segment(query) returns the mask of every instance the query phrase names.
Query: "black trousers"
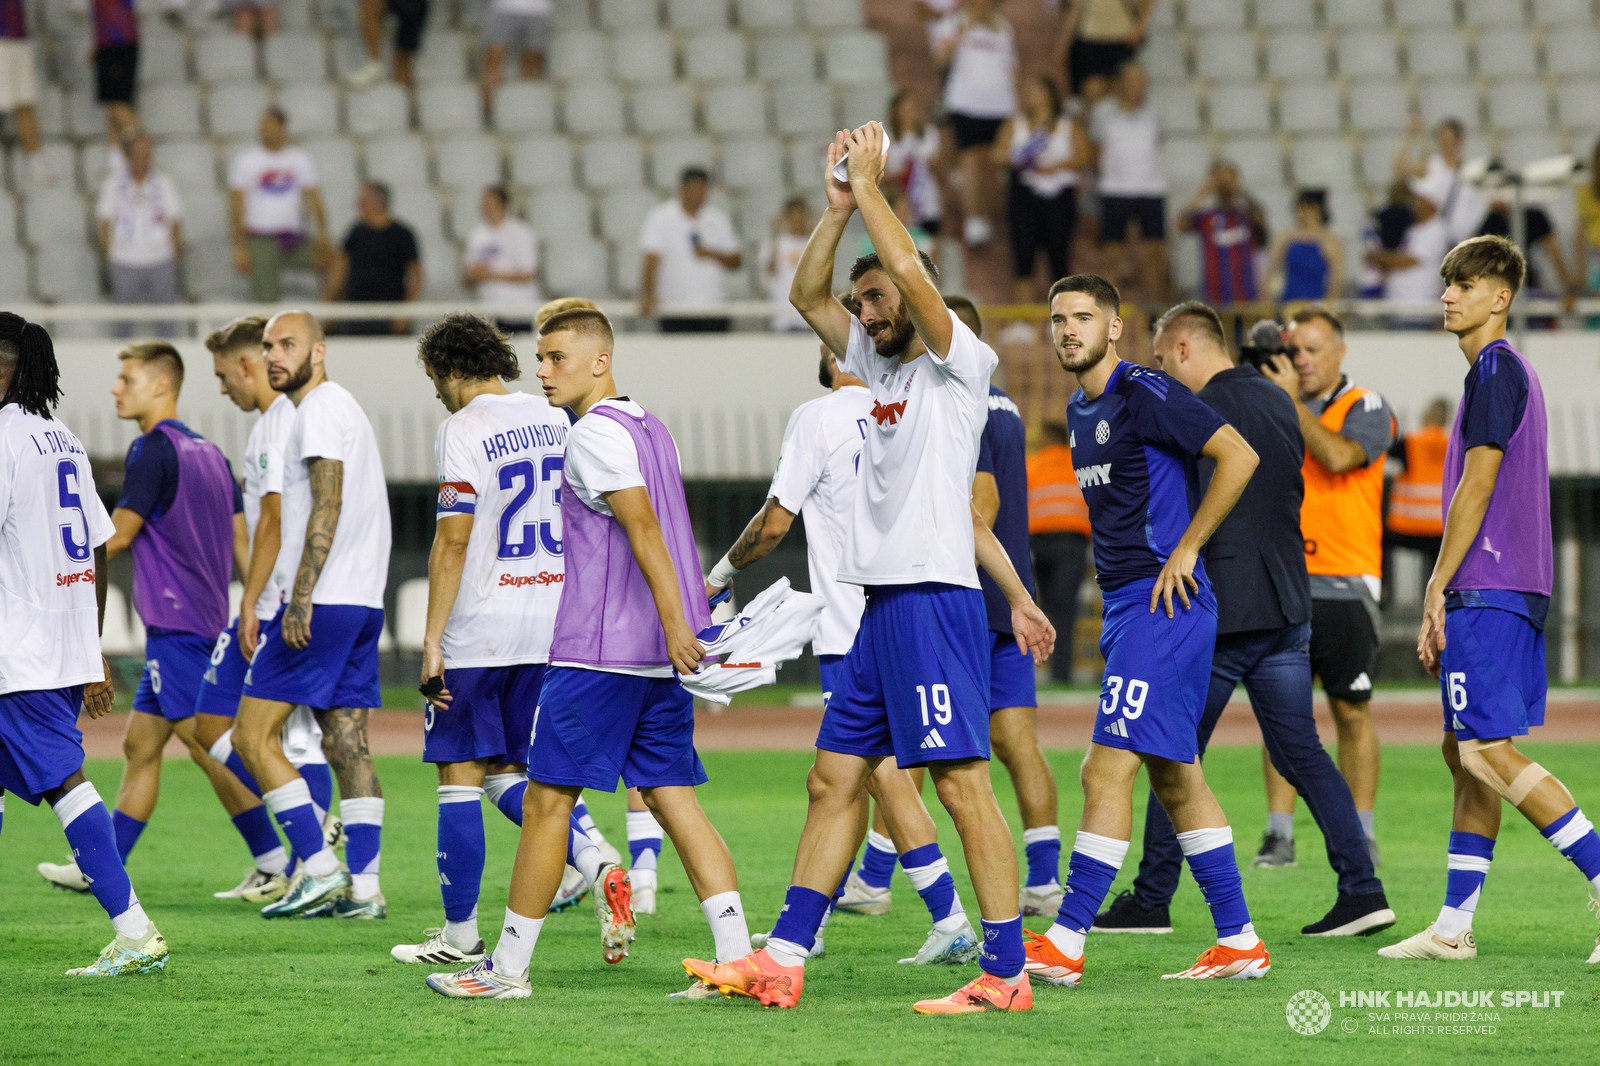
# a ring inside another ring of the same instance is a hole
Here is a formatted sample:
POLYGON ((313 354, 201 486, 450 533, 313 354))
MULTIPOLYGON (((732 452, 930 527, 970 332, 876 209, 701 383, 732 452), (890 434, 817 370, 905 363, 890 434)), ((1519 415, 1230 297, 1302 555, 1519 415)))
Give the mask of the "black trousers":
POLYGON ((1073 532, 1033 533, 1029 538, 1040 607, 1057 631, 1057 649, 1051 661, 1051 676, 1054 681, 1070 682, 1072 669, 1072 635, 1077 613, 1078 593, 1087 570, 1089 537, 1073 532))

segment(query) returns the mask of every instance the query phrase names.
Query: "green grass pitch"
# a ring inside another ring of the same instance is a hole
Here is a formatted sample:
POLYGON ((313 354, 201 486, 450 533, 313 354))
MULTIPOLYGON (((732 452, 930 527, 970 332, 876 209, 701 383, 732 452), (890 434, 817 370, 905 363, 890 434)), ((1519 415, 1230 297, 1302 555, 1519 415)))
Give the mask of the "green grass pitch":
MULTIPOLYGON (((1594 1061, 1600 1006, 1600 968, 1583 964, 1597 933, 1580 876, 1521 819, 1508 812, 1476 927, 1481 956, 1465 964, 1392 962, 1375 957, 1376 947, 1422 928, 1441 903, 1450 803, 1448 780, 1435 748, 1386 748, 1378 822, 1386 887, 1401 924, 1373 938, 1307 940, 1297 930, 1333 902, 1333 883, 1314 824, 1300 807, 1297 869, 1243 871, 1247 899, 1275 963, 1266 979, 1247 982, 1161 982, 1158 975, 1186 967, 1214 938, 1199 892, 1187 875, 1173 907, 1177 932, 1168 936, 1091 936, 1085 984, 1075 990, 1036 985, 1031 1015, 928 1018, 910 1012, 914 999, 947 993, 977 970, 897 966, 926 933, 926 912, 900 872, 891 913, 874 919, 840 914, 827 930, 828 958, 813 964, 797 1011, 763 1010, 751 1000, 669 1004, 663 995, 686 984, 678 959, 711 952, 710 936, 675 857, 663 856, 659 917, 642 917, 633 956, 614 968, 603 964, 592 914, 586 907, 549 918, 533 961, 534 999, 484 1003, 447 1001, 424 989, 425 968, 394 963, 388 948, 442 922, 434 862, 434 781, 431 769, 408 757, 377 760, 387 796, 383 875, 390 919, 381 922, 263 921, 251 905, 210 898, 236 881, 248 860, 237 836, 191 763, 167 761, 162 802, 129 865, 143 902, 172 945, 173 961, 162 976, 108 980, 68 979, 61 971, 90 961, 109 938, 109 925, 95 901, 50 888, 33 872, 36 861, 60 861, 65 844, 52 814, 11 799, 0 846, 0 1062, 451 1062, 694 1063, 1117 1062, 1594 1061), (1339 992, 1479 990, 1564 991, 1560 1008, 1497 1007, 1493 1034, 1395 1033, 1408 1020, 1369 1020, 1369 1010, 1340 1006, 1339 992), (1332 1000, 1332 1024, 1315 1036, 1298 1035, 1286 1023, 1287 1000, 1307 988, 1332 1000)), ((752 930, 766 930, 780 905, 805 807, 806 753, 711 753, 702 801, 734 851, 752 930)), ((1207 757, 1208 776, 1234 823, 1240 860, 1248 860, 1265 820, 1257 750, 1232 747, 1207 757)), ((516 831, 486 805, 489 855, 479 920, 492 939, 504 901, 516 831)), ((1600 744, 1528 744, 1526 749, 1600 811, 1594 768, 1600 744)), ((1067 847, 1081 806, 1076 752, 1053 752, 1067 847)), ((624 842, 622 797, 590 794, 591 809, 609 838, 624 842)), ((935 811, 965 905, 976 905, 948 818, 935 811)), ((88 767, 103 796, 114 797, 120 766, 98 759, 88 767)), ((1003 811, 1016 824, 1009 781, 995 774, 1003 811)), ((1136 867, 1136 850, 1115 887, 1128 887, 1136 867)))

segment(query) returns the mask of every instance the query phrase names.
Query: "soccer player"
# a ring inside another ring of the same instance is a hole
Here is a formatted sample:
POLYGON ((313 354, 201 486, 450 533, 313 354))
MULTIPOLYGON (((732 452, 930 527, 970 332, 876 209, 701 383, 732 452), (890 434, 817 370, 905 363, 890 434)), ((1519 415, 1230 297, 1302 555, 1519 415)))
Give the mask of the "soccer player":
MULTIPOLYGON (((853 520, 857 474, 871 416, 871 393, 860 379, 841 370, 833 353, 823 344, 818 378, 831 394, 802 404, 790 418, 767 501, 706 580, 708 599, 725 588, 735 573, 763 558, 782 541, 798 513, 804 519, 811 586, 826 602, 814 648, 821 668, 824 700, 844 691, 843 660, 854 641, 866 599, 860 586, 837 579, 849 527, 853 520)), ((874 845, 868 856, 887 856, 887 873, 891 873, 899 851, 907 857, 907 873, 927 906, 934 925, 919 952, 901 962, 923 964, 959 964, 976 957, 978 944, 937 841, 937 830, 920 797, 921 780, 886 757, 868 780, 867 789, 878 804, 874 845)), ((887 875, 881 886, 869 885, 853 873, 834 892, 835 905, 871 915, 888 911, 887 875), (842 906, 852 891, 864 902, 853 909, 842 906)), ((808 958, 823 957, 822 933, 832 910, 825 912, 808 958)), ((769 936, 756 933, 752 945, 763 947, 769 936)), ((852 856, 860 844, 858 828, 852 847, 852 856)))
MULTIPOLYGON (((1386 958, 1463 959, 1478 953, 1471 927, 1501 824, 1502 799, 1507 799, 1589 881, 1591 908, 1600 909, 1600 837, 1561 781, 1516 749, 1515 738, 1544 723, 1546 680, 1543 629, 1553 583, 1546 414, 1541 385, 1531 363, 1505 341, 1508 311, 1526 275, 1523 255, 1510 241, 1492 235, 1463 240, 1444 259, 1444 328, 1454 334, 1469 366, 1447 453, 1443 491, 1445 522, 1443 544, 1426 592, 1417 654, 1430 674, 1441 679, 1445 736, 1442 751, 1455 785, 1444 903, 1436 920, 1423 931, 1377 952, 1386 958)), ((1600 964, 1599 939, 1587 963, 1600 964)))
MULTIPOLYGON (((152 815, 158 799, 163 748, 175 733, 205 773, 229 814, 255 852, 250 811, 260 804, 236 776, 209 754, 209 748, 230 724, 226 717, 196 714, 197 694, 215 642, 228 623, 228 584, 236 563, 242 571, 247 554, 242 498, 224 454, 175 417, 185 369, 179 352, 164 340, 132 343, 118 353, 121 365, 113 391, 118 417, 137 421, 142 434, 128 448, 122 492, 111 519, 117 530, 106 544, 107 558, 132 550, 134 605, 146 627, 146 661, 124 737, 125 768, 113 814, 119 853, 125 862, 152 815)), ((41 862, 38 872, 54 884, 84 892, 91 886, 79 867, 41 862)))
POLYGON ((1068 402, 1069 441, 1093 527, 1096 569, 1105 604, 1101 647, 1106 664, 1096 725, 1083 767, 1084 811, 1071 856, 1065 894, 1056 920, 1045 935, 1027 934, 1028 972, 1053 984, 1073 986, 1083 977, 1085 936, 1125 857, 1132 832, 1131 788, 1141 765, 1177 832, 1179 843, 1212 913, 1219 944, 1202 953, 1194 966, 1169 978, 1247 978, 1265 975, 1271 960, 1249 919, 1227 819, 1206 783, 1198 757, 1197 730, 1207 693, 1218 611, 1199 551, 1238 499, 1258 464, 1256 453, 1232 427, 1179 383, 1161 372, 1122 361, 1114 349, 1123 329, 1117 288, 1097 275, 1076 275, 1056 281, 1049 295, 1053 341, 1061 367, 1077 376, 1080 388, 1068 402), (1197 460, 1216 463, 1203 498, 1198 489, 1197 460))
POLYGON ((262 340, 272 389, 286 394, 297 410, 284 449, 279 553, 273 577, 286 601, 261 631, 246 679, 232 741, 301 862, 284 895, 261 909, 267 918, 300 914, 356 919, 386 918, 386 904, 378 882, 384 798, 367 747, 367 712, 380 704, 377 645, 383 624, 382 600, 392 540, 387 492, 375 437, 366 415, 347 389, 327 379, 325 335, 314 316, 291 310, 269 319, 262 340), (324 746, 339 781, 348 873, 325 840, 308 785, 282 751, 281 730, 297 703, 311 706, 325 735, 324 746))
POLYGON ((111 817, 83 770, 82 735, 75 722, 81 706, 93 719, 108 714, 114 702, 109 670, 98 648, 106 591, 106 542, 116 531, 96 492, 88 457, 75 435, 49 413, 60 398, 59 373, 50 338, 42 326, 0 311, 0 811, 7 790, 35 806, 43 799, 51 805, 94 895, 111 918, 116 935, 91 965, 66 971, 68 975, 119 976, 165 968, 170 950, 138 901, 118 852, 111 817))
POLYGON ((790 299, 830 351, 846 353, 844 370, 869 384, 873 404, 839 578, 869 591, 860 629, 844 662, 843 683, 827 703, 808 785, 810 804, 782 914, 765 948, 729 963, 685 960, 685 969, 715 988, 792 1008, 802 992, 805 961, 832 893, 851 861, 861 790, 882 759, 892 755, 901 767, 927 765, 961 836, 984 927, 980 976, 949 996, 914 1004, 920 1014, 1032 1009, 1032 992, 1024 969, 1015 846, 989 786, 989 642, 974 554, 1006 592, 1018 641, 1041 659, 1053 645, 1053 630, 1026 592, 998 541, 972 510, 970 493, 987 406, 987 385, 999 359, 946 306, 904 226, 896 219, 877 183, 884 167, 883 128, 874 122, 849 133, 839 132, 829 149, 826 211, 806 247, 790 299), (830 291, 835 252, 846 225, 858 206, 877 254, 858 258, 849 275, 860 314, 854 317, 830 291), (848 154, 848 183, 833 176, 832 168, 848 154))
MULTIPOLYGON (((218 638, 201 683, 196 710, 202 724, 214 716, 231 720, 229 727, 211 744, 210 755, 227 766, 256 797, 261 790, 232 746, 231 719, 237 714, 245 677, 258 640, 260 623, 271 619, 280 604, 280 591, 272 578, 279 548, 284 446, 294 418, 295 404, 271 387, 261 341, 268 318, 258 315, 237 319, 206 337, 221 391, 241 409, 260 413, 247 439, 243 470, 243 507, 250 547, 239 616, 218 638)), ((264 904, 281 897, 287 886, 290 863, 264 804, 257 803, 232 819, 250 846, 254 863, 238 886, 212 895, 264 904)), ((284 740, 286 755, 299 744, 306 757, 293 763, 306 782, 322 818, 331 808, 332 776, 321 750, 321 734, 310 714, 298 710, 285 725, 284 740)), ((337 818, 331 818, 327 827, 337 835, 337 818)))
MULTIPOLYGON (((749 949, 749 936, 731 854, 698 803, 694 787, 708 779, 693 746, 693 701, 673 672, 694 673, 705 652, 694 635, 710 624, 675 444, 664 424, 617 390, 612 374, 614 338, 608 319, 598 310, 576 309, 552 316, 540 326, 538 379, 552 408, 570 407, 579 417, 567 436, 561 507, 565 571, 550 657, 532 726, 523 824, 502 933, 490 957, 460 972, 429 975, 429 988, 451 997, 524 998, 531 996, 530 962, 545 916, 562 878, 574 804, 582 788, 614 792, 619 777, 641 795, 672 840, 713 932, 718 958, 733 959, 749 949)), ((602 934, 607 961, 620 962, 634 929, 625 878, 620 878, 613 918, 602 934)), ((703 998, 716 993, 691 985, 680 997, 703 998)))
MULTIPOLYGON (((427 700, 423 761, 436 764, 438 779, 437 865, 447 922, 423 943, 395 945, 390 954, 400 962, 467 963, 482 961, 485 944, 478 934, 477 907, 486 850, 481 801, 485 796, 520 826, 526 786, 526 751, 545 671, 564 574, 560 503, 563 454, 570 420, 542 396, 509 391, 503 383, 521 377, 516 353, 493 323, 472 314, 453 314, 432 325, 419 341, 419 360, 450 416, 438 427, 435 446, 439 485, 436 532, 429 559, 429 602, 423 648, 422 687, 440 686, 427 700)), ((627 876, 614 864, 602 864, 599 850, 573 821, 568 857, 590 883, 601 882, 595 899, 606 922, 618 906, 627 876)))

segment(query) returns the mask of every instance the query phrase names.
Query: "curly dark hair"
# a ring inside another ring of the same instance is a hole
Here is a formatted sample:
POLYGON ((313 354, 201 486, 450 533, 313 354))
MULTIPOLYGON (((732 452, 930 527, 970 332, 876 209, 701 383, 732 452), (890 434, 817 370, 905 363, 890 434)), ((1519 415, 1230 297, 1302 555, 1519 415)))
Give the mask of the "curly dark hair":
POLYGON ((479 315, 467 313, 454 313, 441 318, 427 329, 418 342, 418 361, 440 379, 455 376, 471 380, 517 380, 521 375, 518 359, 507 334, 500 331, 494 323, 479 315))

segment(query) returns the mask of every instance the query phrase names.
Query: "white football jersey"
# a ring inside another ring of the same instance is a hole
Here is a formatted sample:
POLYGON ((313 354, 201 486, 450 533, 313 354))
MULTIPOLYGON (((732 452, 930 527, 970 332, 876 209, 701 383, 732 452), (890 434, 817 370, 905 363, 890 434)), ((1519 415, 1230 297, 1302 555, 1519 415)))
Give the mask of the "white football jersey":
POLYGON ((0 693, 57 689, 105 679, 101 664, 94 550, 109 539, 115 529, 96 491, 87 455, 81 443, 62 421, 37 417, 13 403, 0 408, 0 693))
POLYGON ((435 446, 440 489, 436 516, 474 515, 459 592, 442 637, 442 651, 446 668, 470 668, 547 662, 564 574, 560 498, 563 482, 563 455, 570 424, 565 411, 551 406, 542 396, 517 392, 479 395, 440 425, 435 446))
POLYGON ((873 401, 856 494, 854 513, 839 579, 864 586, 934 582, 978 588, 972 527, 971 488, 988 413, 988 382, 999 361, 995 353, 951 312, 952 340, 943 361, 929 352, 908 363, 878 356, 865 327, 853 319, 844 370, 868 383, 873 401))
MULTIPOLYGON (((294 421, 295 407, 286 395, 280 394, 252 427, 248 437, 243 469, 243 502, 249 539, 254 549, 256 528, 261 514, 261 500, 264 495, 283 492, 283 478, 285 446, 294 421)), ((273 617, 281 600, 275 566, 254 609, 259 620, 267 620, 273 617)))
POLYGON ((798 407, 789 420, 769 495, 789 512, 800 514, 804 522, 811 590, 825 601, 820 626, 812 647, 815 655, 843 655, 853 643, 866 600, 861 586, 839 581, 840 566, 854 512, 857 475, 871 419, 872 397, 867 387, 846 386, 798 407))
POLYGON ((341 508, 331 548, 312 595, 312 604, 334 604, 382 608, 391 546, 392 532, 386 485, 374 432, 362 408, 348 390, 334 382, 325 382, 311 390, 298 405, 285 448, 281 518, 281 545, 274 576, 285 602, 292 595, 312 508, 308 460, 315 458, 338 459, 343 465, 341 508))

